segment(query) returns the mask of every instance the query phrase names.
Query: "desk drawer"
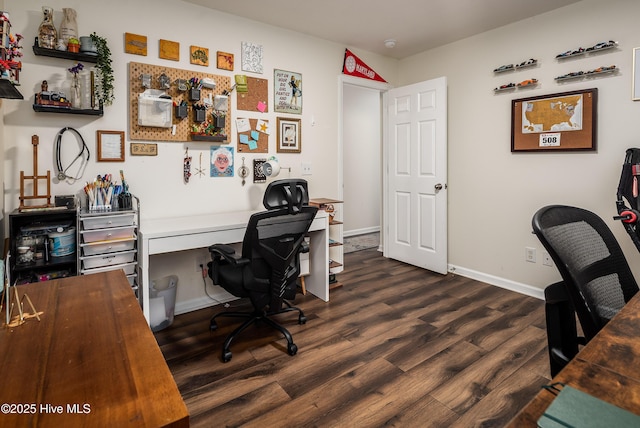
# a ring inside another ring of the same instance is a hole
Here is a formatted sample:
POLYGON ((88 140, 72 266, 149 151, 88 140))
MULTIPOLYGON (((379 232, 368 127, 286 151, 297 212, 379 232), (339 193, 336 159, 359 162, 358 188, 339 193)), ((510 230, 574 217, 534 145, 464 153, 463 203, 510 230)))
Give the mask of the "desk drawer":
POLYGON ((100 241, 88 243, 83 243, 80 245, 82 249, 81 255, 86 256, 126 251, 135 249, 136 237, 132 237, 120 240, 100 241))
POLYGON ((83 230, 80 232, 82 236, 82 243, 88 243, 102 241, 107 241, 130 238, 134 238, 136 226, 127 226, 125 227, 118 227, 105 229, 89 230, 83 230))
POLYGON ((135 213, 126 213, 128 214, 109 215, 105 215, 90 217, 82 217, 81 220, 83 227, 83 229, 87 230, 108 228, 134 225, 135 213))
POLYGON ((80 274, 84 275, 104 272, 114 270, 122 269, 127 276, 135 274, 136 270, 137 262, 130 263, 120 264, 98 268, 88 269, 82 269, 80 274))
POLYGON ((85 257, 81 257, 83 269, 89 269, 121 264, 133 262, 135 260, 136 250, 131 250, 122 252, 107 254, 103 254, 85 257))

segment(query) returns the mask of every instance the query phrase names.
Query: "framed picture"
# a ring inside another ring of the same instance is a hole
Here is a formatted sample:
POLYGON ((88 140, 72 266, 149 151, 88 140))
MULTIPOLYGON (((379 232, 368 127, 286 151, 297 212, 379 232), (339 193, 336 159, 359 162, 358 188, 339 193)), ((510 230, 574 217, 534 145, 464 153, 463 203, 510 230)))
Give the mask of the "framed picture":
POLYGON ((190 48, 190 63, 196 65, 209 66, 209 49, 207 48, 192 45, 190 48))
POLYGON ((583 150, 596 150, 597 94, 597 88, 588 89, 512 100, 512 113, 511 151, 560 151, 583 150))
POLYGON ((301 119, 285 118, 277 118, 277 152, 282 153, 301 153, 301 119))
POLYGON ((104 162, 124 162, 125 158, 124 141, 124 131, 107 131, 97 130, 97 160, 104 162))
POLYGON ((632 100, 636 101, 640 100, 640 47, 638 47, 633 49, 633 70, 632 93, 632 100))
POLYGON ((217 51, 217 60, 216 64, 218 69, 221 69, 230 71, 234 71, 234 54, 220 51, 217 51))
POLYGON ((298 73, 282 70, 274 69, 274 110, 279 113, 302 114, 302 75, 298 73))

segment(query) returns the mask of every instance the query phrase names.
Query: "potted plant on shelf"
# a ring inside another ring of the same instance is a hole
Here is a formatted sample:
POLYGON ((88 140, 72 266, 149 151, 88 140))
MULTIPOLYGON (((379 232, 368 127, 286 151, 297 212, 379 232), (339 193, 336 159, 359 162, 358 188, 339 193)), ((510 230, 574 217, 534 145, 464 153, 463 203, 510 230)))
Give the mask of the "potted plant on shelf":
POLYGON ((69 52, 78 53, 80 48, 80 43, 78 39, 74 37, 68 38, 67 49, 69 52))
POLYGON ((96 68, 98 72, 97 81, 98 84, 96 92, 97 99, 100 105, 111 105, 114 99, 114 76, 113 74, 111 54, 106 38, 99 36, 94 31, 90 36, 95 46, 96 46, 97 56, 96 68))

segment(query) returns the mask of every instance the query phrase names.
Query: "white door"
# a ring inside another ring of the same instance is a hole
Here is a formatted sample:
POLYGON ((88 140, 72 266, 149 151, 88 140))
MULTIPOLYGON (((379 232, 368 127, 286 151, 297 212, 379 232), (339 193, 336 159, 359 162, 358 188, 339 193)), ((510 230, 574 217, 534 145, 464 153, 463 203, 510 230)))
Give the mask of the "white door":
POLYGON ((385 174, 384 211, 385 223, 384 256, 443 274, 447 272, 447 115, 446 77, 432 80, 390 90, 384 96, 385 116, 385 174))

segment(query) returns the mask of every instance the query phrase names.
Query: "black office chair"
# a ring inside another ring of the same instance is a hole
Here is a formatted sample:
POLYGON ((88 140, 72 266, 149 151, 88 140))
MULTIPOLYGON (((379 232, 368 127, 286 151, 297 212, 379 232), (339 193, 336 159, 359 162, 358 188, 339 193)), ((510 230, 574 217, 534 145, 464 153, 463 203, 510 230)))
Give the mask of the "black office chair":
POLYGON ((561 275, 563 282, 550 285, 545 291, 548 341, 552 377, 578 353, 578 344, 585 344, 595 336, 600 330, 639 290, 623 252, 611 231, 601 218, 589 211, 580 208, 558 205, 553 205, 542 208, 536 212, 532 220, 533 230, 553 260, 561 275), (575 321, 576 312, 584 335, 583 339, 577 337, 575 321))
POLYGON ((221 316, 247 318, 245 322, 235 329, 225 340, 222 352, 222 361, 227 362, 233 357, 229 347, 234 338, 251 325, 260 321, 279 331, 287 341, 287 350, 290 355, 295 355, 298 349, 288 330, 274 320, 273 316, 286 312, 297 311, 299 324, 306 324, 306 318, 300 309, 292 306, 288 301, 294 299, 297 289, 296 282, 300 272, 299 254, 309 250, 305 238, 318 209, 307 205, 309 200, 306 180, 298 179, 285 179, 272 182, 268 185, 262 201, 267 210, 252 215, 247 226, 242 246, 242 256, 236 255, 232 246, 221 244, 209 246, 212 259, 208 264, 210 276, 214 283, 221 286, 236 297, 249 298, 253 307, 253 312, 222 312, 213 316, 210 323, 210 330, 217 330, 216 319, 221 316))

